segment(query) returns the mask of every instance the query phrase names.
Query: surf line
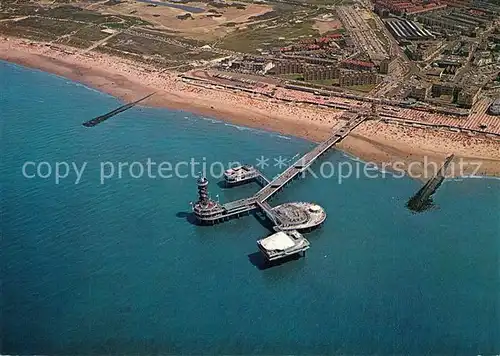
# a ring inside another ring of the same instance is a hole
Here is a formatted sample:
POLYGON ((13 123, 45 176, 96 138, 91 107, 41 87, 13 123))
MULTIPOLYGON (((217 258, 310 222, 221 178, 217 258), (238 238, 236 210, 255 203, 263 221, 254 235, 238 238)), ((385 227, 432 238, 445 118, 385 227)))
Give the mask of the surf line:
POLYGON ((116 115, 133 107, 142 101, 150 97, 156 93, 154 92, 142 98, 130 103, 124 105, 112 111, 100 116, 93 118, 93 119, 83 123, 82 125, 86 127, 91 127, 95 126, 112 117, 116 115))

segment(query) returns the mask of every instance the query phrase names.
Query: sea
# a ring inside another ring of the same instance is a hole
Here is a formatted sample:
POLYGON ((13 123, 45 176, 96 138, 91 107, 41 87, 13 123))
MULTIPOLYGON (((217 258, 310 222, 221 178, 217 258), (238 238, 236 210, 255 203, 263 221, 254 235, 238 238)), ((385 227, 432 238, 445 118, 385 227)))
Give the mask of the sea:
POLYGON ((283 165, 309 150, 315 144, 299 138, 239 126, 181 111, 137 106, 89 129, 81 124, 124 104, 114 97, 61 77, 0 61, 1 236, 0 354, 88 355, 241 354, 249 355, 390 354, 491 355, 500 353, 500 180, 484 177, 447 179, 435 195, 433 209, 417 214, 406 209, 406 202, 422 185, 421 181, 384 171, 371 170, 369 174, 347 174, 346 167, 363 171, 367 163, 334 149, 312 167, 310 174, 286 187, 270 204, 275 205, 290 201, 310 201, 321 205, 329 215, 322 227, 304 235, 312 245, 306 256, 275 265, 265 264, 255 242, 271 233, 268 222, 253 214, 213 226, 199 226, 193 223, 190 203, 197 200, 196 177, 207 174, 211 198, 222 203, 248 196, 260 189, 256 183, 230 188, 223 186, 220 172, 235 162, 257 165, 271 179, 284 169, 283 165))

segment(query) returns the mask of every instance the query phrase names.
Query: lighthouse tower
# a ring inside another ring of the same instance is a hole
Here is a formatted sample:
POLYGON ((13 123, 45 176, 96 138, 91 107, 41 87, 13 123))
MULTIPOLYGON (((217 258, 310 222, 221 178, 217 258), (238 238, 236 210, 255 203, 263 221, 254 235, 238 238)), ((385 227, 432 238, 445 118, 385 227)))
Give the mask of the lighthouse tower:
POLYGON ((201 206, 206 207, 210 201, 208 194, 208 179, 205 177, 200 177, 197 181, 198 190, 198 194, 199 198, 198 202, 201 206))
POLYGON ((198 201, 193 204, 193 210, 194 214, 199 222, 205 224, 212 224, 217 222, 220 218, 224 211, 223 207, 218 203, 209 198, 208 189, 208 181, 206 177, 201 176, 197 181, 198 195, 198 201))

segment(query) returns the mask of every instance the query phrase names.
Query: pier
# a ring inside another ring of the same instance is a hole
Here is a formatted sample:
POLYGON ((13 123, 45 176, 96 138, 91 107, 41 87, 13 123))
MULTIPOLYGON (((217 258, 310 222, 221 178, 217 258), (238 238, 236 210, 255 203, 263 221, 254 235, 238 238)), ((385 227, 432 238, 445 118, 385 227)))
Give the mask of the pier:
POLYGON ((292 165, 253 196, 260 202, 263 202, 271 198, 287 184, 292 180, 307 170, 312 163, 330 149, 337 143, 346 137, 351 131, 362 123, 367 118, 364 116, 356 116, 355 118, 349 121, 344 125, 333 133, 328 139, 324 141, 300 158, 292 165))
POLYGON ((272 261, 299 254, 305 255, 305 251, 310 248, 310 243, 303 237, 299 231, 308 231, 321 225, 326 218, 326 213, 322 207, 314 203, 300 202, 292 202, 273 207, 267 202, 290 182, 302 174, 321 156, 344 138, 365 120, 373 117, 373 110, 370 114, 367 108, 361 108, 365 110, 355 113, 346 113, 347 120, 345 124, 333 131, 329 138, 318 145, 301 157, 270 182, 260 171, 249 165, 240 166, 227 170, 224 175, 227 185, 256 181, 263 187, 257 193, 252 196, 222 204, 209 198, 208 189, 208 180, 204 177, 200 177, 197 182, 199 199, 191 206, 198 223, 211 225, 248 214, 256 210, 262 212, 267 219, 272 223, 275 234, 257 241, 257 245, 268 261, 272 261))
POLYGON ((273 210, 273 209, 266 200, 262 202, 256 199, 256 203, 258 207, 268 218, 268 219, 272 221, 275 226, 279 226, 281 222, 278 216, 273 210))
POLYGON ((373 113, 368 112, 367 108, 361 108, 365 110, 355 113, 345 113, 348 119, 345 124, 333 131, 329 138, 318 145, 301 157, 270 182, 260 171, 249 165, 240 166, 227 170, 224 175, 227 185, 232 185, 254 181, 262 185, 262 189, 252 196, 222 204, 209 198, 208 189, 208 180, 204 177, 200 177, 197 182, 199 199, 191 206, 198 223, 211 225, 248 214, 256 210, 262 212, 267 219, 271 222, 276 233, 268 237, 257 241, 257 245, 269 262, 292 255, 300 254, 305 255, 305 251, 310 248, 310 243, 303 237, 299 231, 308 231, 321 225, 326 218, 326 213, 322 207, 314 203, 300 202, 292 202, 273 207, 267 202, 290 182, 304 173, 322 155, 345 137, 365 120, 373 117, 373 113))
POLYGON ((226 203, 222 205, 211 201, 210 210, 210 214, 204 214, 201 204, 197 206, 194 210, 197 217, 200 222, 211 224, 228 220, 228 219, 241 216, 257 209, 261 210, 274 224, 279 225, 280 221, 273 209, 267 202, 271 198, 285 187, 289 182, 303 173, 321 156, 348 135, 353 130, 369 117, 363 115, 352 115, 350 120, 333 132, 329 138, 318 145, 301 157, 278 176, 270 182, 259 172, 259 183, 268 183, 254 195, 250 197, 226 203), (202 214, 196 214, 198 212, 202 214))
POLYGON ((451 163, 455 155, 452 154, 446 158, 442 166, 438 171, 435 176, 430 179, 407 203, 407 207, 411 210, 416 212, 420 212, 425 210, 429 208, 432 204, 432 196, 442 183, 445 178, 445 175, 448 167, 451 163))

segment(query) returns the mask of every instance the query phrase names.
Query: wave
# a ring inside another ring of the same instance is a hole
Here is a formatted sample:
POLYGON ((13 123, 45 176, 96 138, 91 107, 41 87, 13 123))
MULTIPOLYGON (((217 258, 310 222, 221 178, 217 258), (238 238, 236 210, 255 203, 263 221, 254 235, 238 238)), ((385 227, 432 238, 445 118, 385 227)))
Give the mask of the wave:
POLYGON ((228 123, 224 123, 224 125, 229 127, 233 127, 240 131, 249 131, 258 134, 264 134, 272 136, 270 137, 275 137, 281 139, 288 140, 292 140, 292 138, 288 136, 277 134, 273 132, 264 130, 262 129, 252 128, 244 126, 241 126, 233 124, 228 123))
POLYGON ((256 129, 242 126, 226 123, 223 124, 226 126, 227 126, 235 128, 240 131, 249 131, 257 133, 263 133, 263 131, 261 130, 256 129))
POLYGON ((443 182, 443 184, 450 184, 456 182, 463 182, 470 179, 476 179, 491 180, 500 181, 500 177, 491 176, 479 175, 465 175, 463 176, 452 177, 446 178, 443 182))
POLYGON ((470 175, 466 176, 461 176, 454 179, 481 179, 496 180, 500 180, 500 177, 491 176, 479 175, 470 175))
POLYGON ((291 138, 287 136, 279 135, 273 135, 271 136, 276 137, 287 140, 291 140, 291 138))
POLYGON ((200 118, 206 121, 208 121, 212 123, 219 123, 217 124, 223 123, 219 120, 214 119, 212 118, 206 117, 202 117, 200 118))
POLYGON ((292 137, 287 136, 278 134, 277 133, 260 129, 243 126, 238 125, 226 122, 216 119, 209 117, 199 116, 184 116, 184 119, 200 119, 211 122, 211 123, 216 124, 224 124, 224 126, 231 127, 236 129, 240 131, 249 131, 258 134, 267 134, 271 136, 271 137, 275 137, 286 140, 292 140, 292 137))
POLYGON ((358 157, 347 152, 340 150, 342 156, 351 160, 353 160, 358 162, 369 163, 362 160, 358 157))
POLYGON ((112 95, 107 93, 91 87, 81 83, 75 81, 69 80, 64 77, 60 77, 60 78, 64 78, 66 83, 76 86, 81 87, 98 94, 111 98, 117 99, 116 97, 112 95))

